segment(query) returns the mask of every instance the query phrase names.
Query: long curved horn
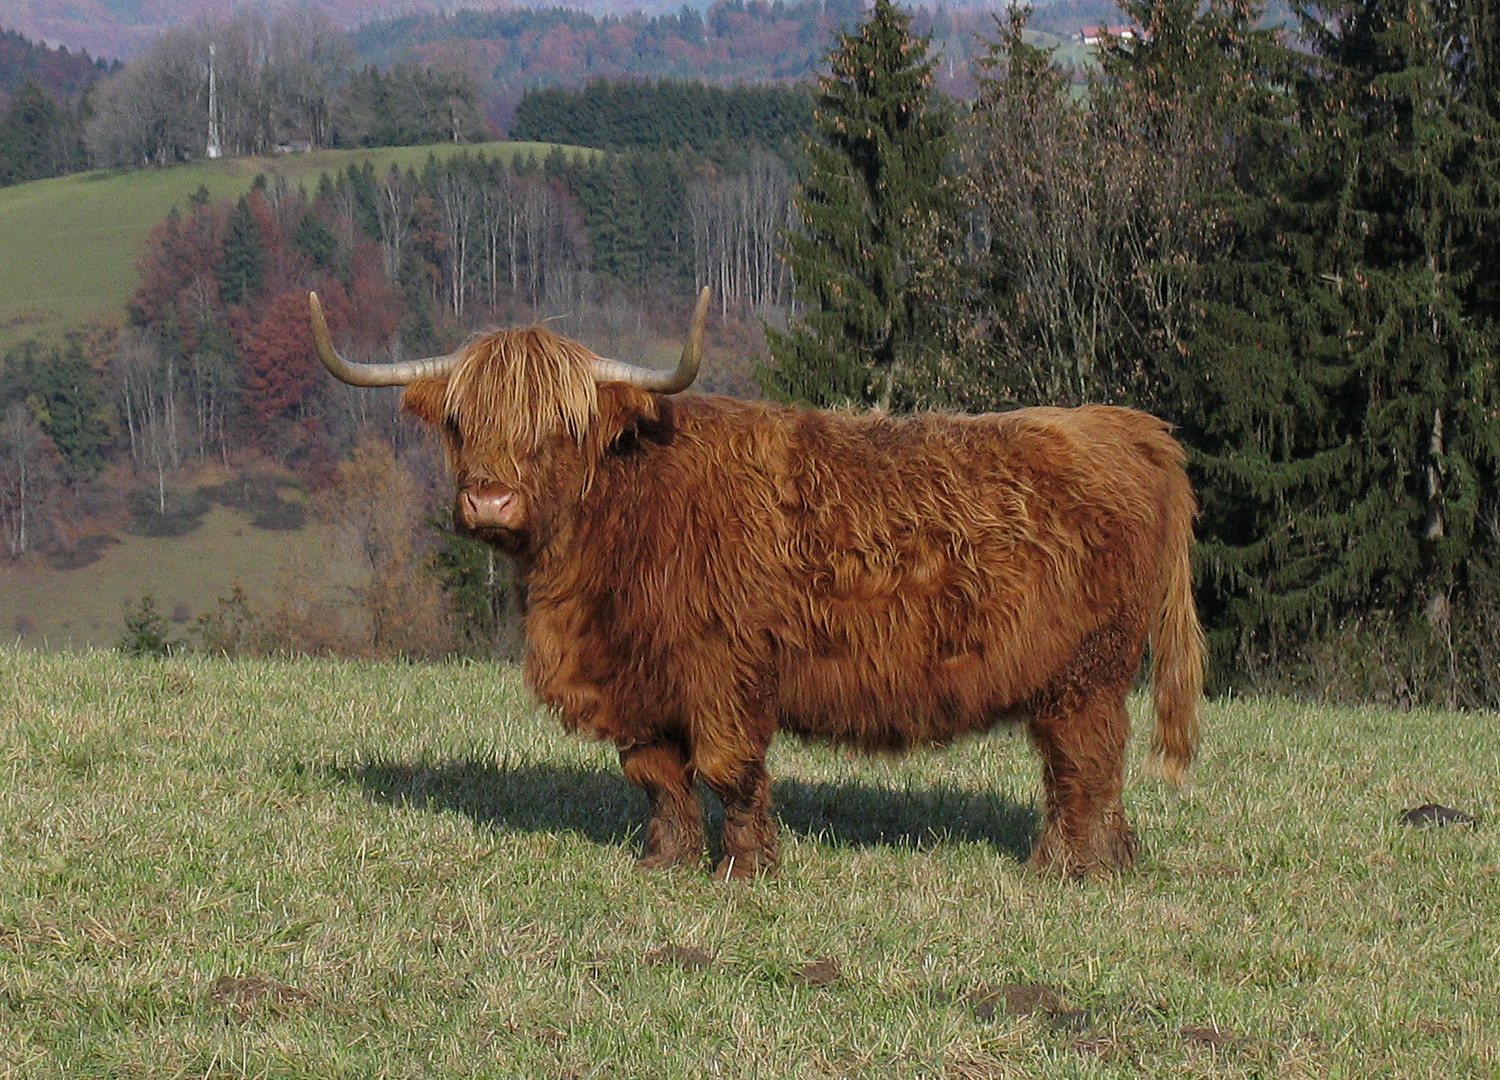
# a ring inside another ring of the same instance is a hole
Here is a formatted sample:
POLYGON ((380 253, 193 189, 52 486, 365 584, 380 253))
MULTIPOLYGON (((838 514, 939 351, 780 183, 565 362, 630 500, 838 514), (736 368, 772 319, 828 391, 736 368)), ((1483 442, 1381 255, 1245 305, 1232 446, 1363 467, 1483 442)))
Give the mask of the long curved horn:
POLYGON ((593 361, 594 378, 600 382, 624 382, 645 390, 668 394, 678 393, 691 385, 697 374, 701 359, 706 320, 711 294, 710 287, 704 287, 700 293, 687 340, 676 368, 670 371, 651 369, 613 360, 598 358, 593 361))
POLYGON ((334 348, 318 296, 315 292, 309 292, 309 298, 311 319, 316 350, 325 367, 337 378, 348 384, 365 387, 404 385, 421 378, 440 377, 447 374, 458 362, 461 354, 455 353, 440 356, 386 364, 359 363, 346 360, 334 348))

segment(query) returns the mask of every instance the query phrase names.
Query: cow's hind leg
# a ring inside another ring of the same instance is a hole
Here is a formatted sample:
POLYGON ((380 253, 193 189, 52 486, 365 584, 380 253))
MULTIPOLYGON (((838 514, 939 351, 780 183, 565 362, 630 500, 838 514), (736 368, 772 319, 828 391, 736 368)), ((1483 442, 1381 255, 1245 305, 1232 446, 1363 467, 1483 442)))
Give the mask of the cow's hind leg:
POLYGON ((769 777, 762 757, 756 757, 735 767, 699 767, 699 774, 721 800, 724 808, 723 855, 715 869, 714 876, 726 880, 737 880, 773 873, 779 860, 780 846, 778 829, 770 814, 769 777))
POLYGON ((1137 844, 1124 812, 1122 793, 1129 718, 1124 701, 1142 650, 1128 636, 1112 628, 1090 638, 1063 676, 1044 694, 1030 724, 1030 734, 1043 759, 1046 820, 1029 862, 1032 869, 1073 877, 1092 876, 1131 868, 1137 844))
POLYGON ((643 869, 656 869, 679 865, 693 867, 700 866, 705 846, 701 807, 689 777, 686 754, 682 746, 671 740, 628 747, 620 751, 622 769, 627 779, 644 790, 649 800, 650 812, 643 855, 638 864, 643 869))

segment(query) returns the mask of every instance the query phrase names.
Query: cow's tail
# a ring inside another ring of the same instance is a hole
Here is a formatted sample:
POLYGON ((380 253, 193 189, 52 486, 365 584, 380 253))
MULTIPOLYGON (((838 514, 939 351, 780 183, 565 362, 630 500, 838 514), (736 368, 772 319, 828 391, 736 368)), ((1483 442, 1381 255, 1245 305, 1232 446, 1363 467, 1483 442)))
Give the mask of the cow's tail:
POLYGON ((1199 713, 1205 674, 1205 643, 1194 600, 1191 555, 1196 504, 1186 478, 1179 468, 1175 473, 1167 507, 1168 523, 1163 563, 1164 577, 1161 604, 1150 631, 1156 724, 1151 751, 1163 778, 1174 787, 1181 785, 1197 750, 1200 722, 1199 713))

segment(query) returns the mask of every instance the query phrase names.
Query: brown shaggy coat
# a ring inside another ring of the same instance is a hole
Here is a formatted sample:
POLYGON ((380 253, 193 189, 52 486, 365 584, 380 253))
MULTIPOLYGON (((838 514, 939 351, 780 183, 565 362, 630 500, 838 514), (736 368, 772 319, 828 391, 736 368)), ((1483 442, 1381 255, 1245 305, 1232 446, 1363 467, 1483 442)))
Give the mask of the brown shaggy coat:
POLYGON ((701 779, 725 804, 722 875, 745 876, 775 867, 779 837, 770 816, 766 750, 778 729, 878 751, 939 744, 1005 721, 1024 721, 1043 759, 1046 817, 1032 865, 1073 875, 1128 867, 1136 846, 1121 803, 1129 691, 1149 640, 1154 654, 1155 752, 1175 780, 1194 757, 1203 671, 1201 634, 1193 605, 1189 557, 1195 508, 1180 448, 1157 418, 1120 407, 1036 408, 983 416, 838 413, 693 394, 670 398, 617 383, 594 384, 586 350, 543 329, 504 331, 477 341, 451 376, 410 383, 402 403, 443 433, 458 491, 454 514, 460 527, 514 555, 526 588, 527 682, 569 729, 616 744, 626 776, 645 790, 651 805, 644 865, 697 864, 705 842, 694 779, 701 779))

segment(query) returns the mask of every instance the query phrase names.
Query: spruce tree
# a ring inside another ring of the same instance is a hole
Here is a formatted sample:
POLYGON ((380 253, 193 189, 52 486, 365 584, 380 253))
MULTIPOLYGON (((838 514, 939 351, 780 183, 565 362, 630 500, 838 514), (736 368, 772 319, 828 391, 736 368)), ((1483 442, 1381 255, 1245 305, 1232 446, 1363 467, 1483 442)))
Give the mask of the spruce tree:
POLYGON ((856 31, 841 34, 828 58, 830 73, 822 77, 815 115, 816 136, 805 145, 809 167, 796 202, 803 228, 786 236, 786 253, 803 313, 783 332, 767 332, 774 363, 762 376, 771 393, 821 406, 853 404, 903 408, 934 399, 933 382, 945 352, 941 313, 945 271, 958 245, 956 201, 950 171, 954 145, 952 116, 933 88, 934 60, 928 56, 929 38, 913 35, 910 17, 888 0, 877 0, 867 19, 856 31))
POLYGON ((1285 173, 1234 209, 1239 258, 1205 273, 1201 324, 1189 351, 1197 370, 1183 369, 1189 433, 1203 477, 1206 548, 1219 624, 1243 653, 1297 640, 1345 616, 1379 609, 1407 619, 1425 611, 1433 626, 1444 629, 1450 597, 1464 594, 1473 557, 1492 551, 1495 541, 1484 521, 1496 513, 1500 450, 1495 372, 1497 290, 1492 254, 1500 232, 1500 124, 1496 112, 1493 25, 1479 16, 1489 5, 1445 5, 1426 0, 1330 2, 1303 15, 1317 58, 1296 89, 1302 125, 1285 173))
POLYGON ((116 644, 116 650, 128 656, 142 658, 165 658, 182 649, 184 643, 172 637, 170 622, 157 608, 154 595, 146 592, 135 604, 127 603, 124 610, 122 634, 116 644))
POLYGON ((316 211, 309 207, 300 218, 294 228, 290 239, 293 247, 308 258, 314 266, 325 269, 333 266, 338 247, 338 241, 333 231, 316 211))
POLYGON ((0 358, 0 371, 9 376, 0 380, 0 406, 14 399, 26 402, 31 413, 58 451, 70 480, 97 475, 105 467, 105 455, 112 438, 105 416, 105 399, 100 380, 85 351, 83 337, 71 332, 61 346, 44 346, 31 339, 0 358))
POLYGON ((9 110, 0 121, 0 186, 56 175, 59 171, 55 147, 65 115, 57 106, 52 97, 35 79, 28 81, 15 91, 9 110))
POLYGON ((261 228, 248 199, 241 197, 226 222, 221 261, 218 270, 221 301, 227 306, 247 303, 260 288, 265 275, 266 257, 261 228))

